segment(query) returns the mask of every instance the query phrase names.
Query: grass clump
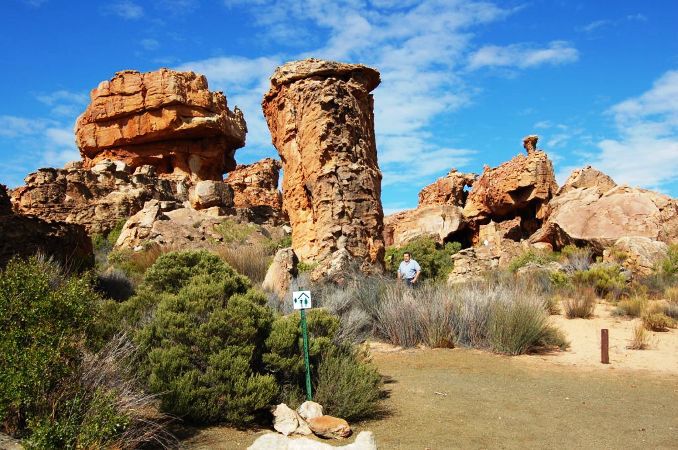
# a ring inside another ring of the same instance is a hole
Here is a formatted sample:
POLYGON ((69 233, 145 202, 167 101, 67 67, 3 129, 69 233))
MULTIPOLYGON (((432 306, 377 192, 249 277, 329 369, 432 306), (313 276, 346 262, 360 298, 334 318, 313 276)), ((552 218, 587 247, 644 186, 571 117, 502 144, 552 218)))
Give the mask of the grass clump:
POLYGON ((545 265, 551 262, 558 260, 559 256, 557 253, 545 251, 529 250, 511 260, 509 264, 508 269, 513 273, 517 272, 520 268, 525 266, 530 263, 541 265, 545 265))
POLYGON ((263 282, 270 264, 272 260, 272 256, 267 248, 259 244, 254 244, 250 245, 244 245, 237 247, 226 246, 218 247, 216 251, 220 258, 232 267, 239 273, 248 277, 253 283, 258 284, 263 282))
POLYGON ((661 312, 649 312, 642 316, 642 320, 643 324, 648 330, 660 332, 665 332, 669 330, 669 328, 675 328, 675 321, 670 317, 661 312))
POLYGON ((224 221, 214 227, 214 231, 221 235, 224 243, 244 244, 248 238, 256 231, 256 226, 249 223, 239 223, 231 219, 225 219, 224 221))
POLYGON ((641 317, 647 306, 647 299, 640 296, 636 296, 631 298, 618 301, 616 309, 613 312, 614 315, 622 315, 632 317, 641 317))
POLYGON ((421 268, 421 273, 422 279, 437 280, 445 280, 447 276, 453 268, 453 262, 450 257, 461 250, 461 244, 457 242, 449 242, 441 246, 432 237, 424 236, 412 240, 401 247, 389 247, 386 251, 386 268, 389 273, 395 274, 402 260, 404 253, 409 252, 413 258, 418 262, 421 268))
POLYGON ((595 307, 597 299, 596 293, 594 289, 590 287, 583 287, 579 287, 571 290, 570 292, 563 301, 563 304, 566 317, 570 319, 577 318, 582 318, 587 319, 592 317, 595 307))
POLYGON ((629 349, 640 350, 644 350, 649 348, 651 341, 651 337, 643 323, 639 323, 634 329, 632 338, 628 347, 629 349))

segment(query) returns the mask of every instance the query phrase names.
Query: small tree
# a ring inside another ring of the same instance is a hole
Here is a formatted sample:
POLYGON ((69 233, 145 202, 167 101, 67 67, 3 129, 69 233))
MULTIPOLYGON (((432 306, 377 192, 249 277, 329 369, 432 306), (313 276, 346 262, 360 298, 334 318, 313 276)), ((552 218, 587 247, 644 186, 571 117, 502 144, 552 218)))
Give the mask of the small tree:
POLYGON ((444 280, 453 268, 453 263, 451 256, 461 250, 461 244, 457 242, 449 242, 441 247, 432 237, 424 236, 412 240, 401 247, 389 247, 386 251, 386 268, 391 273, 395 273, 403 257, 404 253, 409 252, 413 258, 418 262, 422 270, 422 277, 425 279, 444 280))

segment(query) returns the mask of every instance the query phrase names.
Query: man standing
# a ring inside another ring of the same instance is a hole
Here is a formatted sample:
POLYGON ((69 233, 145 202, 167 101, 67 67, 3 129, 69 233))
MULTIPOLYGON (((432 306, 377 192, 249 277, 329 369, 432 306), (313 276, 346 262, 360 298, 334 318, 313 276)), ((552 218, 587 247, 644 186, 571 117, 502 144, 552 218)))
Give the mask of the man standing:
POLYGON ((416 284, 421 272, 420 266, 415 260, 411 258, 411 254, 409 252, 405 252, 403 256, 403 261, 400 263, 398 271, 398 279, 402 279, 408 287, 412 287, 416 284))

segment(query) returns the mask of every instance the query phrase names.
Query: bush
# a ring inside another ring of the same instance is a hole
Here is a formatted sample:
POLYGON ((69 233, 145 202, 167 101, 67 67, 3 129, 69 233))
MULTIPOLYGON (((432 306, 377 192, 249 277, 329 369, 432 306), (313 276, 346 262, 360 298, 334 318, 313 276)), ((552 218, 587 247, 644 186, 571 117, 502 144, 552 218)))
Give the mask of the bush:
POLYGON ((675 327, 674 320, 664 314, 660 312, 651 312, 643 315, 642 320, 644 325, 648 330, 660 332, 664 332, 671 328, 675 327))
POLYGON ((564 300, 563 303, 566 317, 569 319, 578 318, 582 318, 587 319, 592 317, 593 315, 597 299, 596 293, 593 288, 585 287, 579 287, 570 291, 570 292, 564 300))
POLYGON ((571 245, 567 245, 561 249, 560 253, 566 258, 566 267, 571 271, 584 271, 589 269, 593 261, 593 255, 592 250, 586 247, 582 248, 571 245))
POLYGON ((222 222, 214 227, 214 231, 220 234, 223 238, 223 242, 227 243, 244 244, 248 238, 256 231, 256 226, 249 223, 239 223, 231 219, 226 219, 222 222))
POLYGON ((370 364, 365 353, 348 347, 327 349, 321 356, 317 371, 317 379, 315 386, 314 400, 322 405, 326 414, 342 418, 350 422, 376 417, 383 412, 379 401, 382 396, 382 384, 381 377, 374 366, 370 364))
POLYGON ((647 305, 647 300, 643 297, 639 297, 637 296, 632 298, 619 301, 616 308, 613 313, 615 315, 623 315, 633 317, 640 317, 643 313, 647 305))
POLYGON ((8 431, 12 433, 51 412, 51 406, 46 399, 56 388, 59 382, 75 370, 81 358, 81 345, 94 319, 99 296, 93 290, 89 278, 68 277, 61 273, 59 267, 53 263, 33 257, 27 260, 13 259, 0 274, 0 423, 4 422, 8 431))
POLYGON ((106 297, 118 301, 122 301, 126 300, 134 294, 134 283, 127 275, 124 271, 110 266, 107 270, 97 276, 97 289, 106 297))
POLYGON ((675 279, 678 275, 678 244, 671 244, 669 247, 668 253, 665 259, 660 262, 658 271, 665 277, 671 279, 675 279))
POLYGON ((161 405, 164 410, 192 422, 211 423, 224 421, 235 424, 249 423, 255 419, 257 412, 269 405, 278 392, 274 377, 263 373, 261 354, 273 319, 264 295, 251 289, 249 281, 220 260, 217 256, 204 251, 168 253, 160 257, 147 272, 143 284, 145 292, 162 294, 154 315, 136 334, 136 339, 147 356, 140 366, 150 391, 161 395, 161 405))
POLYGON ((620 266, 613 264, 598 264, 587 270, 573 273, 573 282, 576 284, 594 287, 598 295, 602 297, 609 296, 617 299, 626 289, 626 278, 622 272, 620 266))
POLYGON ((247 276, 250 280, 256 284, 263 282, 272 259, 268 251, 264 246, 256 244, 250 245, 242 245, 238 247, 220 246, 217 250, 218 255, 228 264, 241 274, 247 276))
POLYGON ((457 242, 453 242, 447 243, 443 246, 439 246, 433 238, 429 237, 419 237, 407 243, 401 247, 389 247, 386 251, 386 268, 389 273, 396 274, 404 253, 409 252, 413 258, 418 262, 421 268, 421 279, 444 280, 453 268, 453 263, 451 256, 461 250, 461 244, 457 242))
POLYGON ((134 280, 138 280, 143 277, 144 273, 149 269, 162 254, 172 251, 170 247, 162 247, 157 244, 149 244, 142 250, 138 251, 134 251, 126 249, 112 252, 108 256, 108 262, 113 266, 123 271, 128 276, 134 280))
POLYGON ((533 250, 529 250, 512 259, 508 267, 511 272, 515 273, 519 269, 530 263, 534 263, 540 265, 545 265, 558 259, 559 255, 553 252, 533 250))

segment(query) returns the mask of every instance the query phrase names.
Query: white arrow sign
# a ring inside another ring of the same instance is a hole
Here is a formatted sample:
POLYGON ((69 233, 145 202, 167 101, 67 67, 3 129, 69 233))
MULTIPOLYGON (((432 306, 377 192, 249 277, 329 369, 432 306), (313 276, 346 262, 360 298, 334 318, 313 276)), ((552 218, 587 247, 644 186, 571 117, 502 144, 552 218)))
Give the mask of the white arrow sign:
POLYGON ((294 309, 298 309, 299 310, 304 309, 308 309, 312 308, 311 293, 310 291, 293 291, 293 305, 294 309))

